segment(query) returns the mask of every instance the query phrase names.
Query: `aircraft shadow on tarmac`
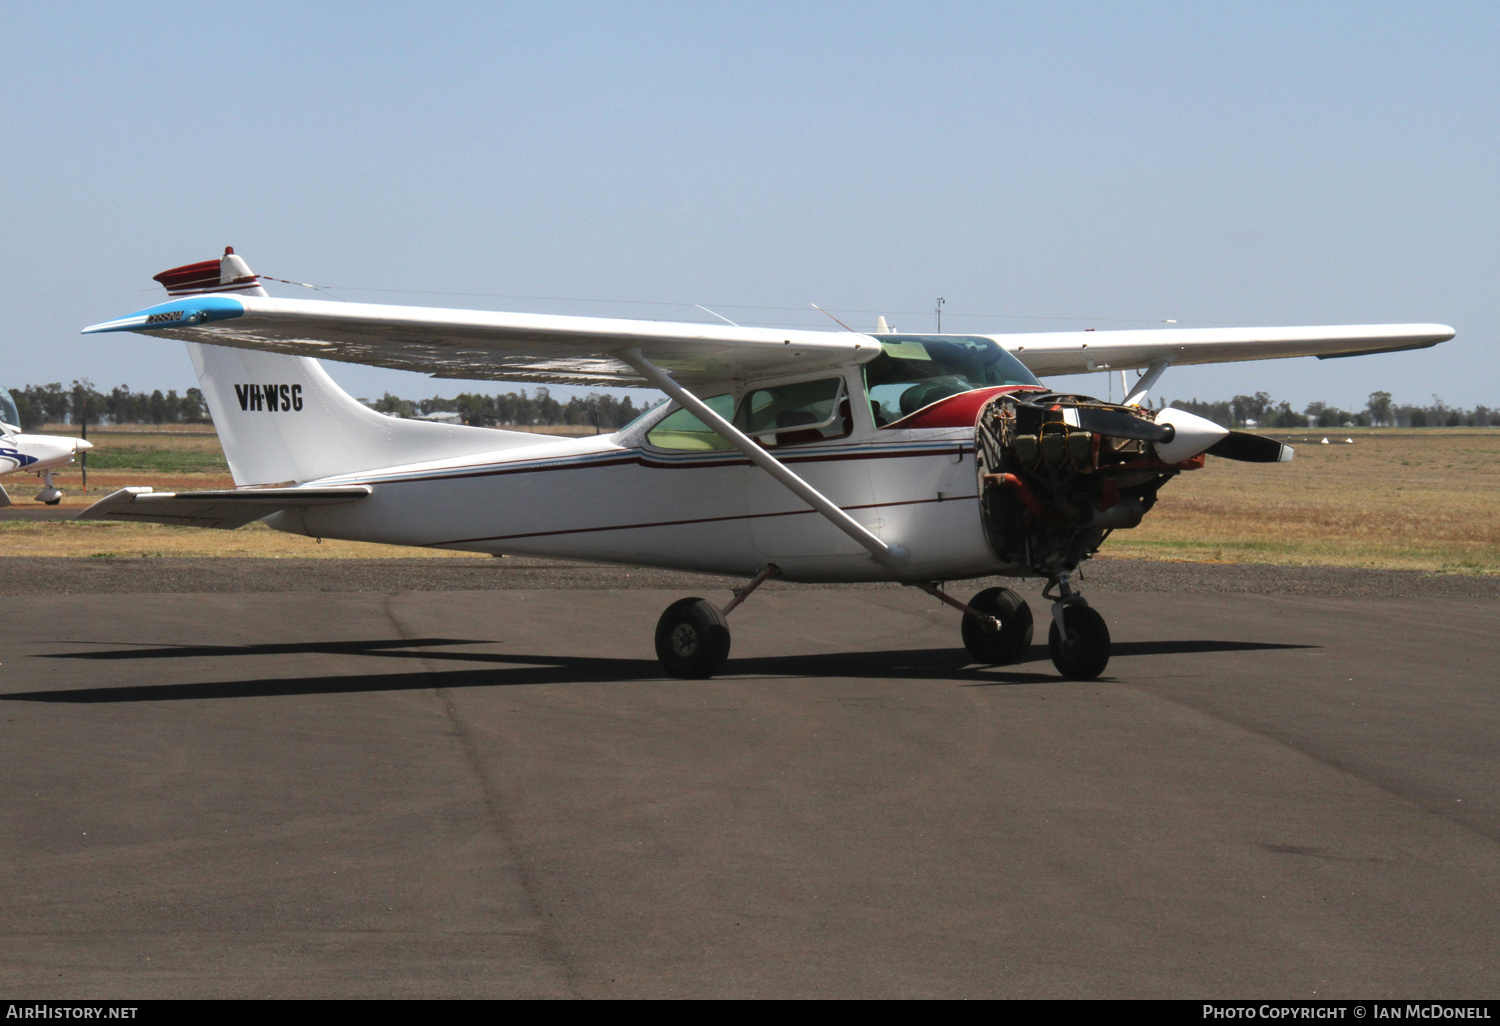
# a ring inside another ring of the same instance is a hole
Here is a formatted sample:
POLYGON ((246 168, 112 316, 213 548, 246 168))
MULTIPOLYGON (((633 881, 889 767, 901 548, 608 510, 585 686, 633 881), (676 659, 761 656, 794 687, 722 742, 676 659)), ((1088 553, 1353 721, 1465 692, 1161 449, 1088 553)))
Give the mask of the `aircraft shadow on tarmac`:
POLYGON ((417 655, 421 653, 389 652, 384 650, 480 644, 492 643, 479 639, 419 638, 414 639, 389 639, 261 644, 257 645, 176 645, 156 647, 140 647, 76 653, 48 653, 44 658, 114 660, 226 656, 257 656, 286 654, 417 655))
MULTIPOLYGON (((433 638, 227 646, 177 646, 44 654, 45 659, 119 659, 242 656, 317 653, 422 659, 430 662, 487 663, 488 667, 392 673, 354 674, 52 690, 0 695, 0 700, 75 704, 199 700, 458 688, 557 684, 659 682, 664 680, 657 660, 426 650, 443 646, 493 643, 473 640, 433 638)), ((973 665, 963 649, 907 650, 732 658, 718 681, 743 682, 748 678, 859 678, 893 680, 955 680, 974 685, 1064 684, 1055 673, 973 665)), ((1209 640, 1116 642, 1115 657, 1318 648, 1309 645, 1209 640)), ((1046 646, 1033 645, 1022 664, 1048 661, 1046 646)))

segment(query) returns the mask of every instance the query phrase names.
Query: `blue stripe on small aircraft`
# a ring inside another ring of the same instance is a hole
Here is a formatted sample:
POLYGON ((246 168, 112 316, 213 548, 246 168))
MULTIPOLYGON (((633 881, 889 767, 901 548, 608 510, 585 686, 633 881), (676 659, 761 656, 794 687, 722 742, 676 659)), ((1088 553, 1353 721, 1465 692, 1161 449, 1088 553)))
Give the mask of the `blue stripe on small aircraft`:
POLYGON ((17 450, 11 449, 0 448, 0 458, 6 458, 15 459, 18 463, 17 469, 38 462, 38 458, 21 453, 17 450))
POLYGON ((181 298, 138 311, 125 317, 85 327, 82 334, 118 331, 146 331, 196 326, 204 323, 241 317, 246 312, 243 303, 235 297, 212 295, 181 298))

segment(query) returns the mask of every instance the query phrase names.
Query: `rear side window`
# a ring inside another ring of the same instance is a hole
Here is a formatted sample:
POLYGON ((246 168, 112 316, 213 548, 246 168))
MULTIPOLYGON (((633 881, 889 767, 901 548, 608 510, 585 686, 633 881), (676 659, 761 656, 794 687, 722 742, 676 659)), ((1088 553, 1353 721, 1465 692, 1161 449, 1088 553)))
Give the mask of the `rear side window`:
MULTIPOLYGON (((733 448, 730 444, 686 409, 678 409, 666 417, 647 434, 647 441, 654 446, 665 449, 691 451, 725 450, 733 448)), ((733 408, 733 396, 727 393, 704 399, 704 403, 719 416, 729 419, 733 408)))

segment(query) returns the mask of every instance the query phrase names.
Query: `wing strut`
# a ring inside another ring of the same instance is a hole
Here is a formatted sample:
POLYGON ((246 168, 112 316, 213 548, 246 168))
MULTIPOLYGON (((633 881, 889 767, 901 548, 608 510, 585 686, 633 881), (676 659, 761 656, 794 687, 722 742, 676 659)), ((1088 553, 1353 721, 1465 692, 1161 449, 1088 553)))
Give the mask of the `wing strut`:
POLYGON ((1151 363, 1147 369, 1140 377, 1123 402, 1126 406, 1138 406, 1171 363, 1171 359, 1160 359, 1151 363))
POLYGON ((909 551, 902 546, 887 544, 807 483, 750 438, 716 413, 697 397, 648 360, 637 347, 622 352, 619 356, 650 382, 696 416, 763 470, 855 541, 867 549, 879 563, 896 568, 909 560, 909 551))

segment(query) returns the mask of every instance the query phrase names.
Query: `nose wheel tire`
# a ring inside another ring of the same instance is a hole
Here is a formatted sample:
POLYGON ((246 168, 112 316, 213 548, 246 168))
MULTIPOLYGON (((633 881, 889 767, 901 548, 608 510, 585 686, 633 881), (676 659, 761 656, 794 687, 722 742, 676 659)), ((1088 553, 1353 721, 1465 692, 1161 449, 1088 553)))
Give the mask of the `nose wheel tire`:
POLYGON ((1029 605, 1014 591, 1003 588, 990 588, 979 593, 968 603, 972 608, 999 621, 999 626, 967 615, 962 618, 961 632, 965 648, 977 662, 1003 666, 1019 661, 1028 650, 1033 638, 1034 621, 1029 605))
POLYGON ((1053 662, 1063 677, 1075 680, 1093 680, 1103 672, 1109 661, 1111 641, 1107 626, 1102 616, 1090 607, 1078 602, 1064 607, 1062 619, 1067 633, 1059 631, 1055 619, 1049 631, 1049 647, 1053 662))
POLYGON ((685 598, 669 606, 659 620, 655 634, 655 648, 664 671, 671 676, 687 679, 705 679, 711 677, 723 667, 730 651, 730 634, 724 618, 717 608, 701 598, 685 598))

